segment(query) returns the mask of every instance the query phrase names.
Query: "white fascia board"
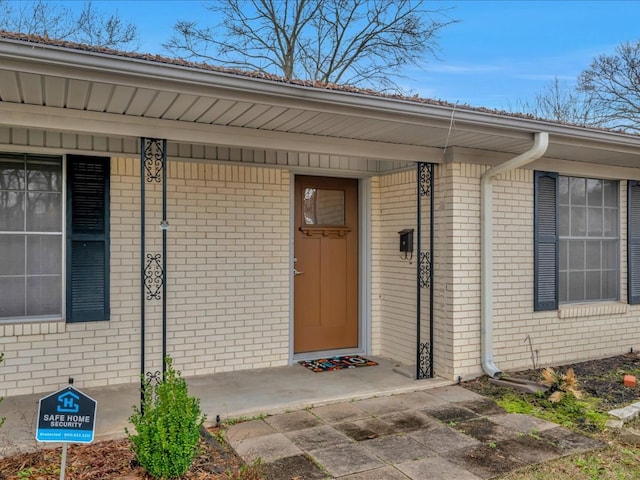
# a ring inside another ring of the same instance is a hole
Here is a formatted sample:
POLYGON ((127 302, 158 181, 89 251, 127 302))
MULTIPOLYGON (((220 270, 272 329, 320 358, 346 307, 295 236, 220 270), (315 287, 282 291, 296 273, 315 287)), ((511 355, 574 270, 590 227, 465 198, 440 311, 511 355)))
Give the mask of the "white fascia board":
POLYGON ((0 38, 0 68, 11 70, 122 85, 215 97, 349 115, 358 115, 381 120, 439 127, 454 123, 459 130, 497 135, 522 139, 537 131, 545 131, 561 143, 591 144, 593 148, 609 148, 613 145, 640 148, 640 136, 561 124, 456 106, 436 105, 416 101, 313 87, 174 64, 116 55, 0 38))
POLYGON ((0 102, 0 125, 12 127, 29 128, 108 136, 164 138, 170 141, 201 144, 263 149, 283 150, 332 155, 360 157, 370 159, 421 162, 438 162, 441 156, 441 149, 435 148, 367 141, 268 131, 229 126, 209 125, 129 116, 106 113, 84 111, 0 102))

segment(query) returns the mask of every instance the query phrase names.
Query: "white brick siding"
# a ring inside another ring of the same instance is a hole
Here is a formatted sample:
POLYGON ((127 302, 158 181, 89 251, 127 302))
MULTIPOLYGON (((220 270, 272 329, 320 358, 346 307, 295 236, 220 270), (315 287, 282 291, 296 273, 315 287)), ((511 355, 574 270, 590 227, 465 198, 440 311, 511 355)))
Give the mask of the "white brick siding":
MULTIPOLYGON (((289 333, 289 173, 280 169, 191 163, 172 161, 168 173, 168 217, 169 225, 167 255, 167 349, 179 370, 188 375, 283 365, 288 363, 289 333)), ((80 387, 138 382, 140 370, 140 192, 139 159, 112 159, 111 188, 111 321, 68 324, 62 322, 0 324, 0 351, 5 352, 5 360, 0 371, 0 396, 50 391, 65 385, 71 375, 80 387)), ((147 371, 161 368, 161 301, 147 301, 146 317, 147 371)), ((159 187, 147 183, 147 253, 160 253, 161 197, 159 187)))
MULTIPOLYGON (((286 365, 290 357, 290 172, 276 167, 171 161, 168 173, 168 246, 167 347, 178 368, 186 375, 286 365)), ((582 305, 569 305, 552 312, 533 312, 533 170, 521 168, 494 180, 494 357, 499 369, 510 370, 532 366, 528 335, 541 365, 558 364, 621 353, 640 346, 640 306, 626 305, 626 182, 620 181, 620 301, 582 305)), ((0 323, 0 350, 6 354, 0 371, 0 396, 53 391, 73 377, 80 387, 137 382, 140 374, 140 183, 138 158, 113 158, 111 176, 111 321, 69 324, 62 322, 0 323)), ((435 166, 434 335, 434 374, 454 380, 480 375, 480 177, 489 167, 470 163, 450 162, 435 166)), ((398 231, 416 227, 416 171, 410 170, 371 178, 371 279, 371 320, 371 352, 414 366, 416 353, 416 286, 417 242, 411 262, 400 258, 398 231)), ((146 320, 146 371, 161 368, 161 301, 147 301, 146 320)), ((147 183, 146 218, 147 253, 160 253, 161 192, 158 184, 147 183)), ((585 169, 590 177, 625 178, 622 169, 612 172, 593 165, 585 169)), ((429 200, 423 202, 423 250, 428 250, 429 200)), ((422 340, 427 340, 429 295, 423 289, 422 340)), ((566 163, 557 164, 561 174, 580 175, 584 170, 566 163)))
MULTIPOLYGON (((575 305, 562 305, 558 311, 533 312, 533 169, 520 169, 503 175, 494 181, 493 237, 494 241, 494 357, 499 368, 503 370, 530 368, 533 363, 527 335, 531 340, 535 356, 540 365, 556 365, 629 352, 630 347, 636 349, 640 341, 640 332, 637 328, 640 308, 626 304, 626 182, 621 180, 619 189, 620 261, 620 301, 575 305)), ((451 168, 459 169, 460 175, 459 183, 471 186, 473 191, 462 188, 458 189, 460 201, 467 195, 473 197, 460 217, 467 217, 469 248, 476 244, 479 233, 477 225, 479 192, 479 178, 488 167, 452 164, 451 168)), ((479 295, 474 281, 469 283, 468 304, 459 299, 455 301, 457 312, 467 310, 468 326, 475 338, 479 338, 479 295)), ((454 362, 455 374, 465 376, 478 374, 479 345, 470 349, 468 361, 463 354, 454 362)), ((588 176, 609 178, 609 172, 592 166, 588 176)), ((466 260, 469 274, 475 276, 472 270, 479 269, 479 261, 470 256, 466 260)), ((585 168, 574 167, 560 173, 577 176, 584 175, 585 168)), ((460 338, 456 336, 456 352, 465 348, 460 338)))
POLYGON ((398 231, 409 228, 416 229, 416 175, 414 170, 376 178, 372 186, 373 195, 372 230, 372 269, 373 285, 372 289, 374 321, 374 351, 382 356, 389 357, 409 365, 415 365, 416 345, 416 251, 412 261, 400 259, 398 231))

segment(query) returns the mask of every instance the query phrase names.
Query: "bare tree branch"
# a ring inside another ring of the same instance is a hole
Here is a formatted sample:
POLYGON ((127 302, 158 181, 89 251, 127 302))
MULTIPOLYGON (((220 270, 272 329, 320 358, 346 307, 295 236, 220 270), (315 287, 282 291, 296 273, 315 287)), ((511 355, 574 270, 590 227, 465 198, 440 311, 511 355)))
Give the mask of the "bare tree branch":
POLYGON ((93 8, 93 2, 89 0, 85 4, 83 9, 76 21, 76 35, 78 39, 84 39, 84 43, 88 43, 97 46, 113 48, 132 44, 137 38, 137 31, 136 26, 130 23, 126 25, 117 13, 107 16, 93 8))
POLYGON ((640 132, 640 41, 632 43, 627 42, 618 46, 613 55, 601 55, 593 60, 589 68, 582 72, 578 78, 578 90, 588 97, 601 117, 604 124, 608 127, 633 132, 640 132))
POLYGON ((73 10, 64 5, 43 0, 13 2, 9 0, 0 0, 0 28, 10 31, 87 44, 100 47, 137 49, 137 30, 134 24, 124 22, 117 12, 108 16, 103 12, 95 9, 91 0, 85 2, 79 14, 74 14, 73 10))
POLYGON ((533 105, 524 110, 541 118, 584 126, 602 126, 602 120, 591 100, 566 82, 562 82, 556 77, 553 81, 546 85, 540 93, 536 94, 533 105))
POLYGON ((446 10, 427 11, 425 0, 330 0, 219 0, 207 6, 207 10, 220 19, 220 23, 212 27, 200 27, 196 21, 178 21, 174 26, 174 34, 164 46, 175 55, 190 59, 197 59, 279 75, 289 79, 299 78, 327 83, 341 83, 367 87, 399 90, 393 79, 401 76, 406 66, 419 64, 429 57, 436 57, 438 35, 443 28, 457 21, 448 18, 446 10))

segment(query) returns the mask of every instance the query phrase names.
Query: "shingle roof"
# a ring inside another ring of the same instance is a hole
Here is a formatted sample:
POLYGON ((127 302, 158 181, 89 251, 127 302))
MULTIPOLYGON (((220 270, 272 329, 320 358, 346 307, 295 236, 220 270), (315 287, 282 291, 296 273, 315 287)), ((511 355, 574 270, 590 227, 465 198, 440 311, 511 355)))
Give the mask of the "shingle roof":
MULTIPOLYGON (((0 30, 0 38, 8 39, 37 44, 96 53, 170 65, 179 66, 246 77, 255 78, 305 87, 346 92, 428 104, 456 108, 461 108, 479 111, 507 114, 506 112, 479 107, 473 107, 469 105, 463 105, 442 100, 397 94, 382 93, 371 89, 358 88, 354 86, 297 79, 289 79, 276 75, 258 71, 249 71, 212 65, 202 62, 196 62, 154 54, 122 51, 109 48, 77 43, 30 34, 17 33, 0 30)), ((534 117, 524 115, 528 118, 534 117)))
POLYGON ((542 118, 531 114, 521 113, 457 103, 431 98, 424 98, 417 95, 409 96, 398 94, 383 93, 370 89, 359 88, 354 86, 297 79, 289 79, 276 75, 258 71, 251 71, 212 65, 202 62, 196 62, 154 54, 122 51, 109 48, 77 43, 30 34, 19 33, 0 30, 0 38, 36 44, 95 53, 169 65, 234 75, 239 77, 252 78, 322 90, 330 90, 367 96, 383 98, 443 107, 515 118, 540 121, 557 125, 562 125, 636 136, 640 135, 619 130, 579 125, 567 122, 542 118))

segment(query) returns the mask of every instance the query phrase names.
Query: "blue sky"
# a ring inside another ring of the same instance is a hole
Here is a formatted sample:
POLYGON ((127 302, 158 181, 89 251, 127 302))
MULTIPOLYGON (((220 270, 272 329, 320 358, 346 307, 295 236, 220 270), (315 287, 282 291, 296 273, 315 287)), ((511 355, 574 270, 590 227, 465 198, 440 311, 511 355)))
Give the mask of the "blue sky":
POLYGON ((502 108, 518 99, 525 100, 530 99, 555 77, 571 82, 597 55, 613 53, 617 45, 623 42, 640 40, 640 1, 474 1, 446 2, 453 6, 452 15, 462 21, 448 28, 441 36, 441 61, 429 64, 418 79, 418 90, 423 96, 479 106, 502 108))
MULTIPOLYGON (((623 42, 640 40, 640 0, 569 1, 553 0, 540 1, 506 0, 483 1, 477 0, 440 1, 432 0, 429 9, 450 8, 449 15, 461 22, 448 27, 441 32, 439 60, 430 60, 422 69, 413 69, 405 73, 412 81, 401 82, 404 88, 425 97, 491 108, 507 108, 519 101, 530 100, 556 77, 572 82, 596 55, 612 53, 617 45, 623 42)), ((105 11, 117 10, 124 19, 136 24, 140 34, 140 51, 147 53, 164 53, 160 44, 171 36, 171 28, 176 20, 202 19, 207 13, 201 0, 126 0, 94 0, 94 6, 105 11)), ((80 5, 79 1, 65 1, 71 5, 80 5)))

